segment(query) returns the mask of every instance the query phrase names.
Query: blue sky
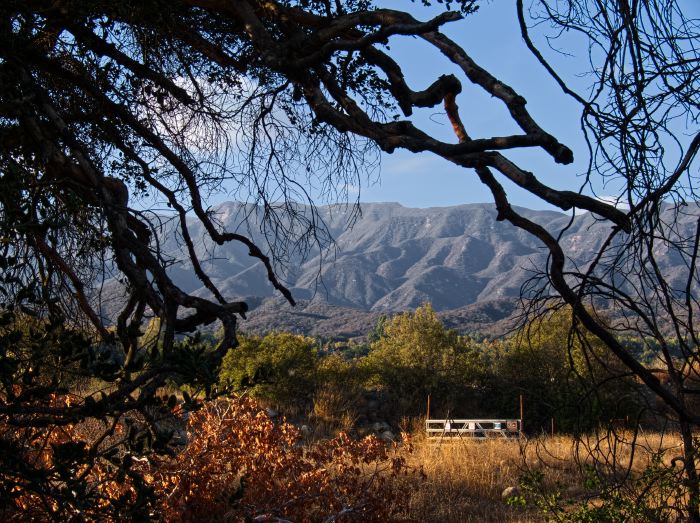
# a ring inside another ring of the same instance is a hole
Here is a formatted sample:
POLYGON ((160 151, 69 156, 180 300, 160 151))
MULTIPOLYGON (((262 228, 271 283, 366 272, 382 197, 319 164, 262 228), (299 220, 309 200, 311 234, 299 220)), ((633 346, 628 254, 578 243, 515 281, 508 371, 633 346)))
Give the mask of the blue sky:
MULTIPOLYGON (((514 0, 482 0, 479 12, 444 26, 443 31, 462 46, 476 62, 513 88, 527 100, 530 113, 541 126, 574 151, 575 162, 567 166, 556 164, 549 155, 536 149, 508 151, 504 154, 525 169, 534 173, 543 183, 560 190, 579 190, 588 161, 587 150, 580 127, 580 106, 565 94, 530 53, 521 38, 514 0)), ((408 207, 445 206, 492 201, 490 193, 478 180, 473 171, 460 168, 430 154, 418 154, 397 150, 393 155, 383 154, 380 175, 369 176, 360 187, 351 187, 350 199, 359 195, 361 202, 397 202, 408 207)), ((390 40, 390 53, 400 64, 412 88, 418 90, 426 87, 442 74, 453 73, 463 82, 463 91, 457 100, 467 131, 474 138, 520 133, 503 104, 471 85, 461 72, 438 52, 418 38, 400 36, 390 40)), ((582 94, 586 93, 590 81, 581 75, 589 70, 587 45, 572 35, 558 41, 562 54, 549 53, 548 57, 562 77, 582 94)), ((450 126, 440 106, 432 109, 416 111, 413 120, 422 129, 446 141, 456 141, 450 126)), ((427 20, 440 12, 440 3, 426 9, 419 0, 380 0, 377 6, 408 10, 418 19, 427 20)), ((500 177, 500 181, 505 186, 512 204, 537 209, 554 208, 500 177)), ((680 0, 691 16, 700 16, 700 0, 680 0)), ((614 187, 602 187, 593 180, 596 195, 603 197, 617 193, 614 187)), ((210 195, 209 204, 216 204, 233 196, 220 193, 210 195)))
MULTIPOLYGON (((577 190, 582 181, 578 175, 585 171, 587 158, 579 123, 580 110, 576 103, 564 95, 526 48, 520 36, 514 0, 499 0, 495 2, 484 2, 477 13, 445 27, 443 31, 459 43, 483 67, 527 98, 529 111, 542 127, 574 150, 576 162, 569 166, 558 165, 546 154, 533 150, 508 152, 507 156, 536 174, 542 181, 560 189, 577 190)), ((380 181, 361 188, 361 200, 366 202, 395 201, 409 207, 442 206, 491 201, 490 193, 477 179, 473 171, 460 168, 432 155, 398 151, 391 155, 383 154, 380 181)), ((413 89, 422 89, 441 74, 451 71, 463 80, 464 90, 457 100, 468 132, 474 137, 486 137, 520 132, 503 105, 470 84, 447 60, 420 40, 401 37, 391 41, 392 54, 399 61, 413 89)), ((418 115, 421 126, 447 140, 454 140, 449 123, 438 107, 418 115)), ((545 210, 551 207, 513 185, 501 180, 509 191, 512 204, 545 210)), ((562 57, 558 63, 569 76, 583 70, 586 64, 574 57, 562 57)), ((420 2, 410 4, 417 17, 428 19, 436 10, 421 8, 420 2)), ((382 1, 382 6, 400 8, 408 3, 404 1, 382 1)))
MULTIPOLYGON (((540 125, 574 151, 576 162, 568 166, 557 165, 547 154, 535 149, 505 152, 507 156, 554 188, 577 190, 582 182, 580 174, 585 171, 587 163, 586 151, 579 125, 580 107, 565 95, 529 52, 521 38, 514 0, 482 0, 479 11, 459 21, 448 24, 441 29, 464 48, 474 60, 525 97, 531 114, 540 125)), ((491 194, 478 180, 474 171, 458 167, 432 154, 417 154, 398 149, 394 154, 382 154, 381 169, 367 176, 360 187, 350 187, 349 199, 355 199, 359 192, 360 202, 397 202, 407 207, 427 207, 492 202, 491 194)), ((422 39, 400 36, 391 39, 389 52, 399 62, 410 86, 415 90, 424 89, 442 74, 453 73, 462 81, 463 89, 457 100, 466 129, 473 138, 521 133, 503 104, 471 84, 455 66, 422 39)), ((456 139, 440 105, 432 109, 417 109, 412 119, 420 128, 446 141, 455 143, 456 139)), ((377 6, 407 10, 420 20, 427 20, 441 12, 440 3, 426 9, 419 0, 378 0, 377 6)), ((499 179, 507 189, 512 204, 537 209, 554 209, 547 204, 504 179, 499 179)), ((575 74, 586 69, 586 63, 574 57, 562 57, 557 66, 575 80, 575 74)), ((227 193, 225 186, 223 191, 210 194, 206 200, 213 205, 238 197, 235 192, 227 193)), ((317 192, 312 188, 308 188, 311 194, 317 192)), ((320 204, 333 202, 316 201, 320 204)))

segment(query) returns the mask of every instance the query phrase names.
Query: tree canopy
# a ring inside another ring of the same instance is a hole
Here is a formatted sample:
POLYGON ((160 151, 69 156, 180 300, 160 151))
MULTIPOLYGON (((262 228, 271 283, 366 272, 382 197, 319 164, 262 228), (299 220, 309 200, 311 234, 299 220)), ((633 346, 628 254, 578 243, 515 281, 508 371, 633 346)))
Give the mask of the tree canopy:
POLYGON ((451 406, 453 414, 458 398, 463 400, 464 390, 471 386, 477 371, 477 354, 467 341, 460 338, 455 331, 447 330, 428 303, 410 313, 400 314, 383 323, 383 333, 371 345, 366 364, 379 384, 387 389, 388 394, 394 396, 401 412, 407 411, 414 415, 423 410, 426 397, 431 394, 433 405, 438 405, 444 414, 451 406))

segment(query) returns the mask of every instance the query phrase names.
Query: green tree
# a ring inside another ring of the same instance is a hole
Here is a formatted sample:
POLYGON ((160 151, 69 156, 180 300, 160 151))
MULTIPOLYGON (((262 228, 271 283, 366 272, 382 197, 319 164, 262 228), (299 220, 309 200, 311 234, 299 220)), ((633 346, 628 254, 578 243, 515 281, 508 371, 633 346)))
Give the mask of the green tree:
POLYGON ((372 329, 368 332, 367 336, 367 340, 370 344, 376 342, 384 335, 384 331, 387 320, 387 316, 382 313, 377 319, 372 329))
POLYGON ((482 403, 490 411, 490 415, 504 415, 513 416, 518 414, 518 395, 524 396, 526 430, 535 433, 541 430, 550 431, 551 418, 555 418, 555 430, 580 433, 615 419, 630 417, 635 421, 643 406, 638 385, 634 383, 601 342, 589 333, 580 336, 570 331, 571 311, 565 309, 549 313, 530 322, 508 339, 485 345, 485 367, 488 371, 482 403))
POLYGON ((222 362, 219 378, 220 384, 237 392, 248 391, 253 396, 273 402, 279 405, 297 408, 307 406, 313 394, 318 362, 317 343, 313 338, 287 333, 272 333, 262 337, 251 336, 242 337, 237 348, 228 352, 222 362))
POLYGON ((408 312, 395 316, 384 323, 382 336, 372 344, 365 363, 372 377, 370 383, 383 389, 393 400, 398 409, 397 415, 407 414, 414 415, 425 413, 426 397, 431 394, 434 405, 442 410, 464 408, 459 404, 473 383, 477 354, 456 332, 445 328, 430 305, 426 304, 412 312, 408 312))

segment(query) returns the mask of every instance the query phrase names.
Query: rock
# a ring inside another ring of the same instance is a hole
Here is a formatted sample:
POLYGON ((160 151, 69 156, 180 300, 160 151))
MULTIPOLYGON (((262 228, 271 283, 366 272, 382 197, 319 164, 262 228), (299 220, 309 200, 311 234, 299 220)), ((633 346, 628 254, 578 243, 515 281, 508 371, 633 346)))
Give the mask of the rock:
POLYGON ((572 485, 565 489, 565 493, 567 497, 577 497, 584 493, 585 491, 584 489, 577 485, 572 485))
POLYGON ((177 429, 174 433, 170 442, 175 445, 182 446, 186 445, 189 440, 187 432, 185 429, 177 429))
POLYGON ((504 489, 501 495, 503 501, 506 501, 511 498, 517 497, 521 495, 521 491, 518 487, 512 486, 504 489))
POLYGON ((382 432, 380 436, 379 436, 381 440, 388 442, 392 442, 396 439, 395 438, 394 434, 389 430, 384 430, 386 431, 382 432))
POLYGON ((381 422, 376 422, 372 425, 372 429, 377 433, 380 433, 386 431, 390 431, 391 429, 390 425, 383 421, 379 421, 381 422))

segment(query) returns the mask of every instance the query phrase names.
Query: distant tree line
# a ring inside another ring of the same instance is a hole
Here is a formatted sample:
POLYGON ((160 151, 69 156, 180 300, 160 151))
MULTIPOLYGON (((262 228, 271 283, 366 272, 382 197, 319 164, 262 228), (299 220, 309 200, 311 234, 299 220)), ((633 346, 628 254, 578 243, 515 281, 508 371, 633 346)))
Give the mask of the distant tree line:
POLYGON ((313 338, 289 333, 273 333, 263 336, 242 336, 240 347, 225 355, 220 374, 220 385, 236 392, 247 392, 294 416, 324 412, 325 419, 350 419, 366 421, 366 397, 375 397, 377 416, 397 424, 404 418, 426 416, 426 398, 431 397, 431 416, 519 418, 519 397, 524 399, 526 427, 531 434, 551 429, 552 418, 558 431, 581 432, 614 419, 632 423, 652 420, 640 384, 627 377, 602 346, 584 352, 575 342, 570 345, 566 311, 559 311, 530 324, 508 338, 478 341, 445 328, 430 305, 426 306, 388 318, 382 317, 368 334, 367 342, 328 343, 322 348, 313 338))

